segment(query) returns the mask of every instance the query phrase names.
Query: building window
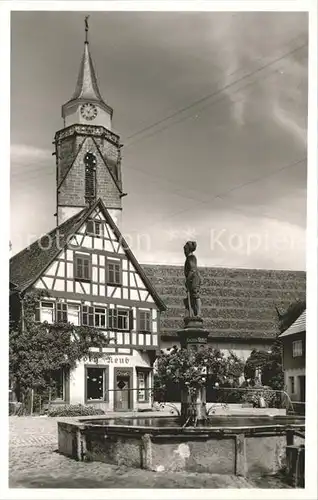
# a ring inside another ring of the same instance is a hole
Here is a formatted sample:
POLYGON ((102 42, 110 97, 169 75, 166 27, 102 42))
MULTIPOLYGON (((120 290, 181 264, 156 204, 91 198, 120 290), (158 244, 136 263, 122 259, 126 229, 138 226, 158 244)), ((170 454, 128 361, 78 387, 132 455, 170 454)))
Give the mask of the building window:
POLYGON ((78 304, 67 304, 67 314, 68 322, 74 325, 75 326, 79 326, 80 324, 80 305, 78 304))
POLYGON ((103 233, 103 226, 101 221, 97 220, 89 220, 88 222, 87 220, 86 230, 87 234, 92 235, 96 237, 101 237, 103 233))
POLYGON ((122 284, 122 279, 121 264, 120 262, 108 261, 107 264, 107 284, 111 285, 115 285, 117 286, 122 284))
POLYGON ((295 380, 293 376, 289 377, 289 392, 292 394, 296 393, 295 392, 295 380))
POLYGON ((44 301, 42 301, 41 304, 40 317, 40 321, 43 322, 54 323, 55 319, 55 306, 54 302, 44 301))
POLYGON ((303 355, 302 340, 296 340, 298 341, 293 341, 292 345, 292 349, 293 357, 298 357, 303 355))
POLYGON ((138 402, 147 402, 149 399, 148 383, 149 377, 149 373, 148 371, 140 370, 137 369, 137 396, 138 402))
POLYGON ((151 315, 151 311, 147 311, 141 310, 139 312, 139 331, 144 332, 150 332, 152 331, 151 324, 152 326, 151 315))
POLYGON ((88 306, 84 305, 82 308, 82 324, 86 326, 92 326, 105 328, 106 326, 106 308, 100 307, 88 306))
POLYGON ((59 302, 57 302, 56 307, 57 318, 57 322, 61 323, 65 323, 69 322, 75 326, 79 326, 80 324, 80 305, 78 304, 71 304, 64 302, 65 303, 59 302))
POLYGON ((91 260, 90 256, 85 255, 81 255, 75 254, 74 267, 74 278, 77 280, 86 281, 90 281, 91 279, 91 260))
POLYGON ((127 310, 118 309, 117 311, 118 313, 118 329, 121 330, 129 330, 129 311, 127 310))
POLYGON ((94 309, 95 326, 98 327, 106 327, 106 308, 96 307, 94 309))
POLYGON ((132 317, 133 311, 125 309, 108 309, 108 328, 111 330, 119 330, 128 331, 132 329, 132 317))
POLYGON ((59 369, 60 370, 55 370, 52 375, 53 388, 52 393, 52 399, 65 401, 65 374, 63 370, 59 369))
POLYGON ((106 369, 99 367, 86 367, 86 401, 104 401, 107 399, 106 394, 106 369))

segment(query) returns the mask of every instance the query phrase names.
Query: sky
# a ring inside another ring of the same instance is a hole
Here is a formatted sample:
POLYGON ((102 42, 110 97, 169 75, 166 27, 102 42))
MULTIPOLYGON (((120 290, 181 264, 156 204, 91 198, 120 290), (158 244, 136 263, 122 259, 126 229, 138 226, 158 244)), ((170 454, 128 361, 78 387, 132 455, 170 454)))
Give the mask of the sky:
POLYGON ((123 157, 122 170, 124 190, 129 195, 123 199, 123 232, 140 263, 183 264, 183 245, 188 240, 197 240, 198 265, 252 268, 305 270, 307 93, 308 77, 308 21, 306 13, 252 12, 188 12, 11 12, 11 238, 13 255, 55 226, 55 159, 52 155, 54 134, 63 127, 60 107, 73 95, 84 45, 84 15, 90 14, 90 48, 102 97, 114 109, 113 130, 121 136, 123 157))

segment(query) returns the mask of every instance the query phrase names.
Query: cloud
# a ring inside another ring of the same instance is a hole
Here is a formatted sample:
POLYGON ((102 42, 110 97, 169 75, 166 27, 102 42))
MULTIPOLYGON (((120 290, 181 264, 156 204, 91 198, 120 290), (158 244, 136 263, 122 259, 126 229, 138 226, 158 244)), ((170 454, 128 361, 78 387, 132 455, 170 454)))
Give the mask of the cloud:
POLYGON ((222 86, 231 104, 232 117, 237 126, 242 127, 245 123, 252 108, 256 105, 265 120, 265 115, 292 135, 305 147, 306 141, 306 109, 307 89, 307 51, 306 46, 295 52, 293 50, 307 43, 307 15, 302 16, 284 13, 284 19, 277 13, 273 15, 262 13, 243 14, 223 15, 211 20, 211 32, 210 36, 211 44, 216 47, 214 54, 222 73, 222 86), (253 71, 263 67, 277 59, 276 63, 265 68, 237 84, 234 82, 253 71), (283 21, 284 29, 280 29, 283 21))
POLYGON ((26 164, 30 161, 37 163, 42 161, 46 161, 51 158, 52 153, 48 150, 35 147, 36 146, 21 144, 11 144, 10 152, 11 156, 11 161, 14 165, 21 164, 26 164))
POLYGON ((226 266, 231 267, 287 269, 305 269, 305 228, 288 222, 262 216, 241 215, 229 209, 227 210, 210 210, 206 212, 205 216, 196 214, 189 217, 187 225, 180 220, 168 220, 155 229, 150 227, 144 229, 144 243, 147 239, 147 246, 132 245, 133 250, 141 262, 182 265, 184 261, 183 246, 186 241, 194 239, 198 244, 197 256, 201 266, 226 266))

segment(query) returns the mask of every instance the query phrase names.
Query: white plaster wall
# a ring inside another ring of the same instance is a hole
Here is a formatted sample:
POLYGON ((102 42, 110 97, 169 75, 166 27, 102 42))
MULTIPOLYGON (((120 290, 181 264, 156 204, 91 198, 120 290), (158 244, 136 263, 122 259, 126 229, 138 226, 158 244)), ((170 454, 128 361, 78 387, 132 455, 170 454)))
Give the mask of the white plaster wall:
MULTIPOLYGON (((118 354, 114 354, 111 356, 112 362, 110 362, 106 359, 100 359, 99 364, 88 360, 79 362, 76 367, 72 372, 70 376, 70 404, 85 404, 85 365, 94 365, 98 366, 105 365, 109 366, 108 377, 108 389, 114 389, 114 367, 133 367, 133 388, 137 389, 137 374, 136 367, 140 367, 151 368, 150 365, 148 354, 134 350, 132 355, 118 354), (125 358, 129 358, 129 363, 122 364, 119 360, 125 358)), ((114 406, 114 391, 109 391, 109 402, 100 402, 88 403, 95 406, 100 407, 105 410, 113 410, 114 406)), ((149 406, 151 402, 141 404, 137 402, 137 391, 133 390, 133 409, 140 407, 149 406)), ((152 386, 152 380, 149 376, 148 388, 152 386)))
POLYGON ((305 376, 306 374, 305 368, 291 368, 293 369, 289 369, 285 370, 284 374, 284 378, 285 388, 290 397, 292 401, 300 401, 300 390, 298 377, 301 376, 305 376), (295 391, 294 393, 291 393, 290 389, 289 378, 290 377, 294 377, 295 391))

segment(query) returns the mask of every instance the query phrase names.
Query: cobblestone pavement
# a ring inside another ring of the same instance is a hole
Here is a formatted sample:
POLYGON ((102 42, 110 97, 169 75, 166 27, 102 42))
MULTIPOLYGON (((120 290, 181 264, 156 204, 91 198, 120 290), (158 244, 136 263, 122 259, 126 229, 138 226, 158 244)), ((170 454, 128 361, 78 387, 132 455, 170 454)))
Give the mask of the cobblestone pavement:
MULTIPOLYGON (((10 417, 9 488, 16 488, 201 488, 249 488, 258 487, 257 483, 236 476, 199 473, 158 473, 137 469, 132 469, 96 462, 87 463, 74 460, 57 454, 57 420, 63 420, 47 417, 10 417)), ((266 487, 283 487, 270 484, 266 487)))

